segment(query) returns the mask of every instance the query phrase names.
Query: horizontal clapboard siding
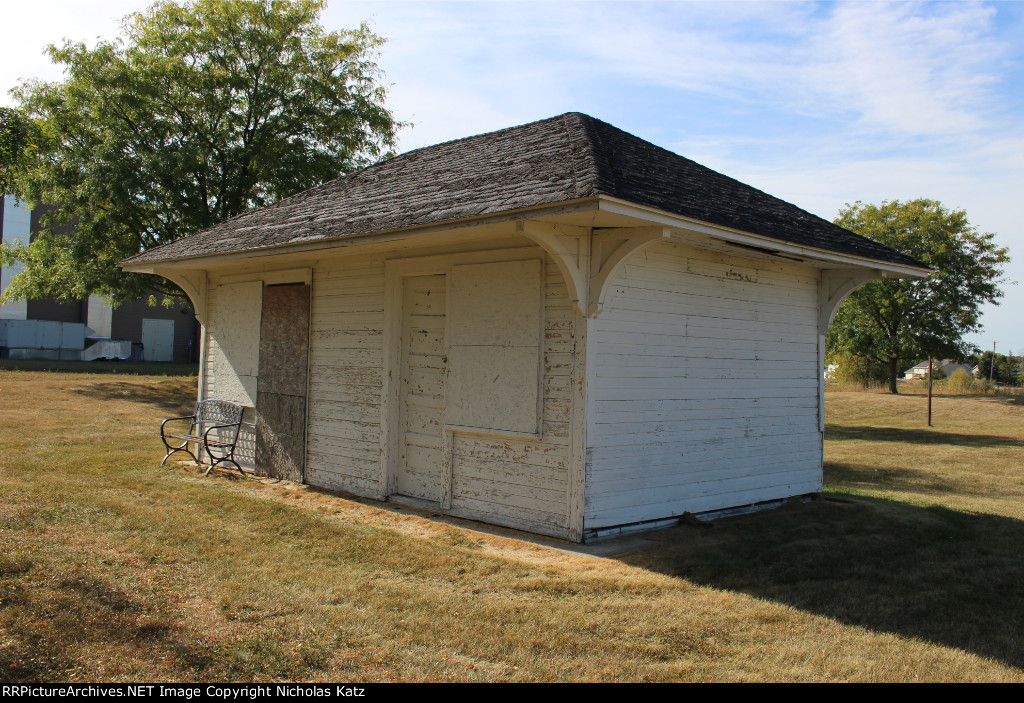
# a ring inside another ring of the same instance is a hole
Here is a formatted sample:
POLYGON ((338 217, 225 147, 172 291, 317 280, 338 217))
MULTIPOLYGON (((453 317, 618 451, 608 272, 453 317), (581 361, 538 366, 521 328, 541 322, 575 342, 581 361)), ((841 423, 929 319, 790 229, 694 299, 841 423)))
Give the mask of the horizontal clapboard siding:
POLYGON ((602 315, 591 322, 588 338, 589 382, 588 454, 584 510, 586 530, 736 506, 818 491, 821 487, 821 439, 817 429, 817 272, 801 266, 757 261, 695 250, 680 243, 663 243, 633 256, 611 283, 602 315))
MULTIPOLYGON (((385 270, 381 259, 315 268, 311 314, 309 411, 308 415, 306 481, 313 485, 381 499, 386 493, 381 455, 381 406, 385 391, 383 375, 385 314, 397 314, 384 309, 385 270)), ((552 260, 546 259, 544 269, 543 418, 541 439, 533 441, 455 433, 452 448, 452 514, 556 536, 566 536, 568 527, 568 481, 573 312, 561 274, 552 260)))
POLYGON ((311 309, 307 449, 305 479, 308 484, 369 497, 383 498, 385 493, 381 453, 381 407, 383 395, 383 333, 385 322, 384 298, 385 278, 383 261, 379 258, 361 258, 342 264, 335 263, 314 269, 311 309))
POLYGON ((452 513, 489 522, 561 537, 566 536, 568 527, 568 485, 571 371, 573 347, 573 311, 562 276, 553 260, 545 258, 544 272, 543 379, 543 420, 541 441, 486 437, 455 433, 453 448, 452 513))
MULTIPOLYGON (((232 287, 210 285, 207 292, 206 324, 203 332, 207 335, 203 362, 204 370, 203 399, 219 399, 232 401, 246 406, 243 415, 243 422, 235 448, 235 458, 243 468, 251 470, 255 469, 255 411, 251 394, 242 393, 238 376, 223 348, 233 342, 236 346, 239 340, 219 339, 223 334, 223 322, 239 316, 238 302, 231 298, 232 287)), ((246 314, 251 314, 252 301, 248 302, 246 314)), ((215 430, 214 436, 220 435, 221 431, 215 430)), ((253 343, 258 347, 258 339, 253 343)), ((243 345, 250 342, 242 340, 243 345)))

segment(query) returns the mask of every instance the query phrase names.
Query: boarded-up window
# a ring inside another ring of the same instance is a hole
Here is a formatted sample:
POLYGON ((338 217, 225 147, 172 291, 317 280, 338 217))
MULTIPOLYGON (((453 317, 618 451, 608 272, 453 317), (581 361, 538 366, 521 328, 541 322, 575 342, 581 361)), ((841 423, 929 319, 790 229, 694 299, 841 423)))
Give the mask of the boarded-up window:
POLYGON ((262 293, 262 281, 252 281, 218 286, 215 294, 216 300, 215 309, 208 324, 210 336, 209 367, 209 397, 228 400, 252 407, 256 406, 262 293))
POLYGON ((542 305, 541 264, 539 260, 520 261, 453 266, 449 291, 449 345, 446 422, 450 425, 512 432, 537 433, 540 420, 540 385, 542 305))

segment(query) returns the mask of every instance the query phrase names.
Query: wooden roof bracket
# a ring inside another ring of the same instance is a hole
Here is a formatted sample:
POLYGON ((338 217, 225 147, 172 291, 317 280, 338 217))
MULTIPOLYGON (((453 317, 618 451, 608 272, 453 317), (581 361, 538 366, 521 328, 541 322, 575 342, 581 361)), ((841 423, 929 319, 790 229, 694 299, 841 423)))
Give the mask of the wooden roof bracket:
POLYGON ((819 304, 818 333, 825 336, 831 326, 839 306, 852 292, 869 281, 891 277, 892 274, 876 269, 822 269, 819 290, 819 304))
POLYGON ((667 239, 670 235, 669 228, 658 226, 615 228, 591 228, 557 225, 531 220, 518 220, 515 229, 540 246, 553 257, 565 278, 569 297, 579 315, 594 318, 602 312, 609 284, 630 256, 655 242, 667 239))
POLYGON ((644 226, 627 228, 593 228, 592 233, 591 256, 591 282, 588 309, 590 316, 595 317, 602 312, 607 291, 612 280, 625 264, 629 257, 654 243, 668 239, 670 235, 669 228, 658 226, 644 226))
POLYGON ((568 295, 578 315, 587 317, 586 302, 588 298, 590 262, 590 228, 576 226, 556 225, 533 220, 516 220, 516 230, 538 245, 552 256, 562 273, 568 290, 568 295))
POLYGON ((205 324, 206 311, 207 279, 206 271, 194 269, 184 270, 165 268, 148 268, 146 269, 131 269, 135 272, 156 275, 167 279, 180 287, 188 297, 192 305, 196 317, 201 324, 205 324))

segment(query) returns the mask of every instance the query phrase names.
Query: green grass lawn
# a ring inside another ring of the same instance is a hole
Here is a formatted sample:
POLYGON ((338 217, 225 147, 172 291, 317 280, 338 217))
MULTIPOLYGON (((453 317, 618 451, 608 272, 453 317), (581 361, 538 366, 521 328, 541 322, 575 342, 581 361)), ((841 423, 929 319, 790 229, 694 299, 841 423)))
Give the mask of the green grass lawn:
POLYGON ((117 360, 73 361, 56 361, 37 359, 28 360, 0 359, 0 370, 33 371, 91 374, 125 374, 163 376, 196 376, 198 372, 198 363, 166 362, 137 362, 117 360))
POLYGON ((794 680, 807 681, 1024 680, 1023 604, 1024 523, 1021 396, 938 397, 934 429, 925 428, 923 397, 857 393, 829 394, 824 499, 749 516, 655 532, 643 548, 612 559, 475 530, 473 523, 434 521, 405 510, 294 486, 273 485, 224 473, 204 479, 196 468, 160 466, 159 418, 186 412, 194 395, 195 377, 0 371, 0 681, 138 680, 589 681, 794 680))

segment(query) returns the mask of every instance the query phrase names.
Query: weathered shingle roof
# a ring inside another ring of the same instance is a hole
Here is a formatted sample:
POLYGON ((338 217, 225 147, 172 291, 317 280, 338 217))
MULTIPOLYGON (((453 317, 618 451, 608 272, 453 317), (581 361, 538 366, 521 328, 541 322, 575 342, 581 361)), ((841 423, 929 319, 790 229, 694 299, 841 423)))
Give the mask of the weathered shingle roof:
POLYGON ((799 208, 580 112, 566 114, 545 120, 415 150, 260 209, 246 212, 207 230, 142 253, 123 262, 131 264, 254 250, 289 244, 360 235, 476 217, 600 195, 611 196, 676 214, 790 243, 902 265, 921 267, 915 260, 848 231, 799 208))

